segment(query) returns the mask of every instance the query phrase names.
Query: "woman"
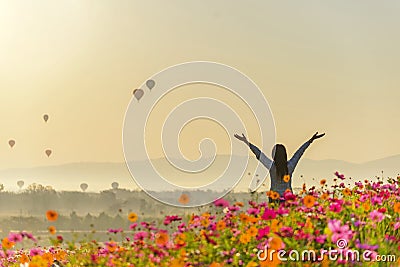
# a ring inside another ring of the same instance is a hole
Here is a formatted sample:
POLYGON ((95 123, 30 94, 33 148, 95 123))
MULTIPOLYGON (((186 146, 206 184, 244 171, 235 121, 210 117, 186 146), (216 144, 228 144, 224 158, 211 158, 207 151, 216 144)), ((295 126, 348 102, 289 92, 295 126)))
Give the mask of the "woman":
POLYGON ((288 162, 287 157, 286 148, 281 144, 276 144, 273 149, 272 153, 273 157, 273 161, 270 159, 258 148, 249 142, 244 134, 241 136, 237 134, 233 135, 239 140, 244 142, 252 151, 256 156, 256 157, 265 167, 269 169, 270 173, 271 181, 271 186, 270 190, 278 193, 280 197, 283 197, 284 192, 289 189, 292 193, 291 178, 292 174, 299 160, 305 151, 313 141, 324 136, 326 134, 318 134, 318 132, 313 135, 311 139, 306 142, 300 147, 288 162))

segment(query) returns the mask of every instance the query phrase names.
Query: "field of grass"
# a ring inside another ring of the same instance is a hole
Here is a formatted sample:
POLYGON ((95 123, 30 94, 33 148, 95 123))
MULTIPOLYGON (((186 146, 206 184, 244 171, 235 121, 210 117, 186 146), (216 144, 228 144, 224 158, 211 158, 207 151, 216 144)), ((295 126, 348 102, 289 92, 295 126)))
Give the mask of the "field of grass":
POLYGON ((367 181, 355 183, 351 186, 345 186, 345 177, 336 172, 335 184, 329 188, 322 179, 319 186, 308 188, 304 186, 298 194, 287 192, 281 197, 275 192, 267 192, 269 197, 286 199, 283 203, 268 203, 255 198, 246 203, 230 201, 221 199, 191 215, 183 216, 173 214, 164 216, 163 220, 145 221, 133 211, 125 215, 130 225, 115 225, 107 231, 106 238, 96 239, 96 226, 86 235, 79 239, 65 235, 54 227, 62 218, 57 211, 49 210, 46 214, 47 222, 42 226, 48 229, 48 233, 41 237, 49 239, 49 246, 40 246, 37 237, 26 231, 2 233, 2 250, 0 250, 0 266, 8 267, 13 266, 46 267, 55 264, 62 266, 166 266, 174 267, 221 266, 400 266, 400 177, 385 182, 378 180, 374 182, 367 181))

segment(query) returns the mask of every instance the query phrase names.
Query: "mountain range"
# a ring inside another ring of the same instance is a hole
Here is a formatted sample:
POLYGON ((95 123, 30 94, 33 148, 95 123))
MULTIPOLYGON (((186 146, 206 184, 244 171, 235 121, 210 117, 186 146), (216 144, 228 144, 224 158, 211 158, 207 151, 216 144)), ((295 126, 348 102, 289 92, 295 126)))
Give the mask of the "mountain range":
MULTIPOLYGON (((25 182, 22 189, 26 188, 29 184, 35 183, 52 186, 55 190, 79 191, 81 182, 89 185, 87 191, 95 192, 112 188, 110 183, 118 182, 120 188, 132 189, 138 189, 138 187, 132 178, 125 163, 79 162, 53 166, 46 166, 30 168, 22 168, 6 169, 0 170, 0 184, 3 184, 6 191, 18 191, 17 181, 21 180, 25 182)), ((300 161, 293 175, 292 187, 300 187, 304 182, 308 185, 318 185, 321 179, 326 179, 328 183, 332 183, 336 171, 342 173, 352 181, 370 179, 376 179, 376 176, 391 177, 397 177, 400 172, 400 155, 396 155, 381 159, 370 161, 363 163, 353 163, 337 160, 313 160, 305 158, 300 161)), ((250 170, 255 167, 258 162, 254 157, 250 157, 248 167, 240 183, 236 186, 235 191, 247 191, 248 186, 252 177, 250 170)), ((164 173, 168 171, 169 165, 165 159, 156 159, 157 166, 162 169, 164 173)), ((214 168, 208 176, 216 178, 224 166, 218 166, 218 168, 214 168)), ((190 181, 185 181, 185 185, 189 186, 199 184, 198 178, 195 183, 190 181)), ((225 159, 223 161, 215 161, 218 165, 229 157, 222 155, 216 157, 225 159)), ((265 184, 266 186, 265 190, 269 188, 269 182, 267 177, 265 184)), ((175 181, 184 181, 177 174, 175 181)), ((146 175, 146 171, 140 171, 137 175, 146 175)), ((238 175, 244 171, 238 169, 237 171, 238 175)), ((204 176, 207 181, 210 179, 204 176)), ((247 160, 243 156, 243 160, 247 160)))

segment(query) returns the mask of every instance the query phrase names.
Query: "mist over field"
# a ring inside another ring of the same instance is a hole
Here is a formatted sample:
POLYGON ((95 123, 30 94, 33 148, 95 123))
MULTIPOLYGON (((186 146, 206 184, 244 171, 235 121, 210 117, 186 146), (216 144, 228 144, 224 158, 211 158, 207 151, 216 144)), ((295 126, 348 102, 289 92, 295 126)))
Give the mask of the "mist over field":
MULTIPOLYGON (((20 191, 15 181, 23 180, 26 188, 29 184, 35 183, 50 186, 58 191, 80 191, 80 183, 88 183, 87 192, 101 192, 99 191, 110 189, 112 182, 118 182, 121 187, 131 190, 135 190, 139 189, 129 172, 125 163, 104 163, 84 162, 59 165, 38 167, 32 168, 10 169, 0 170, 0 184, 4 185, 6 191, 20 191)), ((325 179, 329 182, 332 182, 334 172, 338 171, 342 173, 347 177, 352 177, 353 181, 368 179, 373 179, 377 176, 384 177, 395 177, 399 175, 400 171, 400 155, 397 155, 385 158, 358 164, 337 160, 313 160, 305 158, 300 161, 294 173, 292 183, 293 187, 299 187, 304 183, 311 186, 318 184, 320 179, 325 179)), ((178 184, 184 184, 190 186, 196 186, 200 182, 207 181, 218 176, 225 166, 221 164, 210 171, 204 171, 204 180, 198 181, 192 181, 182 174, 175 175, 174 177, 165 177, 178 184)), ((237 191, 247 192, 249 184, 253 175, 252 171, 258 162, 254 157, 250 157, 249 161, 248 170, 244 174, 241 181, 234 190, 237 191)), ((157 159, 156 161, 159 168, 166 173, 171 167, 165 159, 157 159)), ((259 190, 265 190, 269 188, 269 177, 265 181, 266 186, 259 190)), ((146 177, 146 172, 138 171, 138 175, 146 177)), ((227 156, 217 156, 225 159, 216 162, 226 162, 227 156)), ((155 184, 157 190, 164 190, 155 184)), ((243 171, 239 169, 235 172, 239 174, 243 171)), ((241 160, 246 161, 245 156, 241 160)), ((264 173, 259 176, 263 177, 264 173)))

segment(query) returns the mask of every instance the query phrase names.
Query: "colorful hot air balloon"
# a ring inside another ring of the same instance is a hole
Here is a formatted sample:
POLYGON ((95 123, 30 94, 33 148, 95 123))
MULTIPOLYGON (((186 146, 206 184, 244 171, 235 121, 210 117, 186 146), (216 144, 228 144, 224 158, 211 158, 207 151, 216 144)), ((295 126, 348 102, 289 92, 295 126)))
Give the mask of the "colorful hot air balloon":
POLYGON ((118 189, 119 185, 119 183, 117 182, 113 182, 111 185, 113 189, 118 189))
POLYGON ((21 189, 24 185, 24 181, 20 180, 17 182, 18 187, 21 189))
POLYGON ((11 148, 13 148, 13 147, 15 144, 16 143, 15 140, 11 139, 11 141, 10 139, 8 143, 11 148))
POLYGON ((43 117, 44 121, 47 122, 49 118, 49 115, 48 114, 44 114, 43 117))
POLYGON ((143 90, 141 89, 135 89, 133 92, 133 94, 137 100, 140 100, 144 94, 143 90))
POLYGON ((151 90, 155 85, 155 81, 153 80, 147 80, 146 82, 146 86, 151 90))
POLYGON ((81 189, 84 193, 88 187, 88 184, 84 183, 83 182, 80 186, 81 189))
POLYGON ((45 149, 45 153, 49 158, 52 153, 52 150, 48 149, 46 151, 45 149))

